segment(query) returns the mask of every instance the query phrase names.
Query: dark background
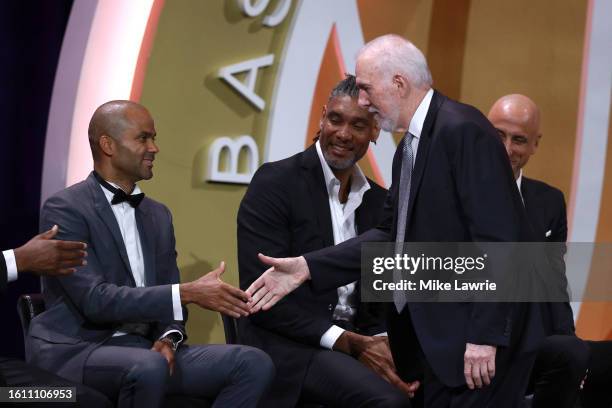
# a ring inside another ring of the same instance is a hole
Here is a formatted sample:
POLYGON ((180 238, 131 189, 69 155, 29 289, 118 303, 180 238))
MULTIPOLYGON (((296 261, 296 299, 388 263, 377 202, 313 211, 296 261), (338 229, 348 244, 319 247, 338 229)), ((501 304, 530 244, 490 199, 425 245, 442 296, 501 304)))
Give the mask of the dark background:
MULTIPOLYGON (((41 181, 47 120, 56 70, 64 34, 72 5, 72 0, 35 1, 13 0, 2 0, 0 4, 0 175, 2 183, 0 191, 0 251, 17 247, 23 244, 38 232, 41 181)), ((23 358, 24 354, 21 326, 16 311, 16 299, 22 293, 39 292, 39 279, 35 276, 19 274, 18 280, 9 284, 7 292, 2 296, 0 350, 0 356, 23 358)))

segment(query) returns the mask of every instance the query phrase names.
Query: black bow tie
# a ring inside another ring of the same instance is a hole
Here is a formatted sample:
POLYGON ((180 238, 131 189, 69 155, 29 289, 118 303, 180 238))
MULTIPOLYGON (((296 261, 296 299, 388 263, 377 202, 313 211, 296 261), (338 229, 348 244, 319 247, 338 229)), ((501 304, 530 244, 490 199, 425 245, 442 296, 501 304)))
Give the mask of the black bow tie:
POLYGON ((145 194, 144 193, 134 194, 129 194, 125 193, 122 189, 116 188, 107 182, 96 172, 94 172, 94 176, 100 184, 114 195, 111 201, 112 205, 118 204, 124 202, 128 202, 133 208, 137 208, 141 202, 144 198, 145 194))

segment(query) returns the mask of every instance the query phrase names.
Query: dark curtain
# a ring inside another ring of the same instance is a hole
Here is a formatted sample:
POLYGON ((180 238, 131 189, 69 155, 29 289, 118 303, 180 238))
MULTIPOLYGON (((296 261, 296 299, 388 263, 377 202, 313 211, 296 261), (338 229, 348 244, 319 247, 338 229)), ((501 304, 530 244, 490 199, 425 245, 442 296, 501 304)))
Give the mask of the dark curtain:
MULTIPOLYGON (((0 192, 0 250, 10 249, 21 245, 38 232, 41 178, 47 121, 56 70, 64 34, 72 5, 72 0, 35 1, 19 0, 2 0, 0 4, 0 180, 2 180, 0 192)), ((40 291, 38 277, 20 274, 17 281, 9 284, 7 293, 2 296, 2 326, 0 340, 0 355, 23 358, 23 341, 20 324, 16 311, 16 300, 20 294, 40 291)))

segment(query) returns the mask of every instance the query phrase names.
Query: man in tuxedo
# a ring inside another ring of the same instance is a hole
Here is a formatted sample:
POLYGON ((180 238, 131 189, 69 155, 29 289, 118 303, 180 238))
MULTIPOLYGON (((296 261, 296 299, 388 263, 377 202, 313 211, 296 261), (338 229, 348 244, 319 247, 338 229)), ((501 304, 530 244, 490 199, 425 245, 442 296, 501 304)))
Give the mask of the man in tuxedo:
MULTIPOLYGON (((247 288, 266 270, 257 257, 259 250, 279 258, 292 256, 337 244, 375 226, 380 221, 386 190, 365 177, 357 163, 366 153, 370 143, 378 139, 379 129, 371 113, 358 105, 358 90, 354 76, 348 75, 333 90, 323 110, 316 142, 304 151, 281 161, 266 163, 255 174, 243 199, 238 214, 238 252, 241 287, 247 288)), ((277 375, 266 402, 270 407, 293 407, 300 400, 331 406, 372 406, 391 407, 409 405, 408 397, 419 384, 405 384, 396 374, 388 344, 382 303, 361 303, 358 281, 317 294, 307 285, 300 287, 272 309, 239 320, 239 332, 242 342, 261 348, 271 356, 277 369, 277 375)))
POLYGON ((45 278, 43 284, 47 310, 32 321, 27 344, 28 359, 39 366, 102 391, 120 406, 160 407, 166 393, 215 399, 214 406, 250 407, 255 405, 273 377, 273 366, 268 356, 261 351, 247 346, 216 345, 194 346, 185 344, 186 304, 191 303, 236 317, 249 314, 247 294, 221 281, 224 265, 192 282, 179 284, 179 272, 176 261, 175 241, 170 211, 162 204, 144 196, 136 182, 151 179, 154 157, 160 151, 155 143, 156 133, 153 120, 145 107, 131 101, 112 101, 99 106, 91 119, 88 133, 94 161, 94 170, 87 179, 56 194, 46 201, 41 211, 41 228, 56 224, 62 225, 58 237, 86 242, 89 255, 87 265, 79 267, 74 275, 45 278))
MULTIPOLYGON (((504 150, 495 130, 484 116, 475 108, 451 100, 431 88, 432 79, 423 54, 411 43, 396 35, 387 35, 370 41, 358 54, 356 72, 360 93, 359 104, 376 113, 382 129, 405 133, 394 157, 392 183, 385 204, 383 220, 378 227, 342 244, 298 257, 278 259, 262 255, 259 259, 271 266, 246 292, 253 295, 253 310, 268 309, 285 295, 307 280, 319 292, 356 279, 359 274, 362 242, 390 241, 400 244, 406 241, 423 242, 504 241, 515 242, 528 239, 529 228, 504 150)), ((425 405, 429 407, 457 406, 514 407, 520 405, 534 353, 527 352, 540 340, 523 334, 524 305, 501 303, 409 303, 404 292, 394 291, 394 303, 387 318, 387 327, 395 363, 402 378, 408 382, 421 374, 412 369, 420 364, 424 371, 425 405)))
MULTIPOLYGON (((4 250, 0 256, 0 294, 4 294, 8 282, 15 281, 18 277, 18 273, 29 272, 41 275, 59 276, 68 275, 75 272, 75 267, 86 264, 86 243, 78 242, 53 240, 58 231, 58 226, 54 225, 51 229, 34 237, 22 246, 13 250, 4 250)), ((0 357, 0 386, 20 387, 29 386, 76 387, 76 406, 91 407, 112 407, 110 401, 102 394, 84 385, 72 382, 20 360, 0 357)), ((70 406, 75 406, 75 403, 65 403, 70 406)))
MULTIPOLYGON (((538 304, 542 309, 542 315, 547 337, 539 347, 537 357, 531 374, 530 387, 533 392, 532 407, 574 407, 588 368, 593 370, 587 377, 582 394, 583 405, 609 408, 612 403, 612 393, 601 390, 601 385, 612 381, 612 342, 587 342, 576 336, 572 311, 568 302, 551 302, 538 304), (609 394, 606 404, 605 394, 609 394)), ((489 119, 498 132, 510 160, 515 180, 523 201, 527 215, 538 241, 553 243, 565 243, 567 239, 567 220, 565 200, 561 191, 541 181, 528 178, 523 175, 523 168, 537 149, 542 136, 540 128, 540 111, 536 104, 526 96, 518 94, 512 94, 501 97, 494 103, 488 115, 489 119)), ((555 248, 555 244, 551 244, 553 257, 551 264, 565 273, 564 253, 565 245, 555 248)))

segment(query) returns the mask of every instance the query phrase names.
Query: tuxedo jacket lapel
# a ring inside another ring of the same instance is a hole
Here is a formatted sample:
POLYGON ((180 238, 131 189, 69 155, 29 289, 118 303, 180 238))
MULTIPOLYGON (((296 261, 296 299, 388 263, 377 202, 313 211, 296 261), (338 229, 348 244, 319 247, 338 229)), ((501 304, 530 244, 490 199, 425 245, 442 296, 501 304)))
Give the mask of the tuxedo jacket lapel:
POLYGON ((91 173, 87 180, 94 199, 94 206, 98 214, 108 229, 111 236, 119 252, 127 272, 132 283, 135 284, 126 249, 116 218, 102 190, 102 188, 91 173))
POLYGON ((324 247, 330 246, 334 245, 333 231, 330 220, 331 216, 329 205, 329 199, 322 168, 316 149, 315 145, 311 145, 302 155, 302 166, 303 178, 306 182, 310 193, 310 201, 314 208, 318 223, 318 229, 321 233, 324 243, 324 247))

